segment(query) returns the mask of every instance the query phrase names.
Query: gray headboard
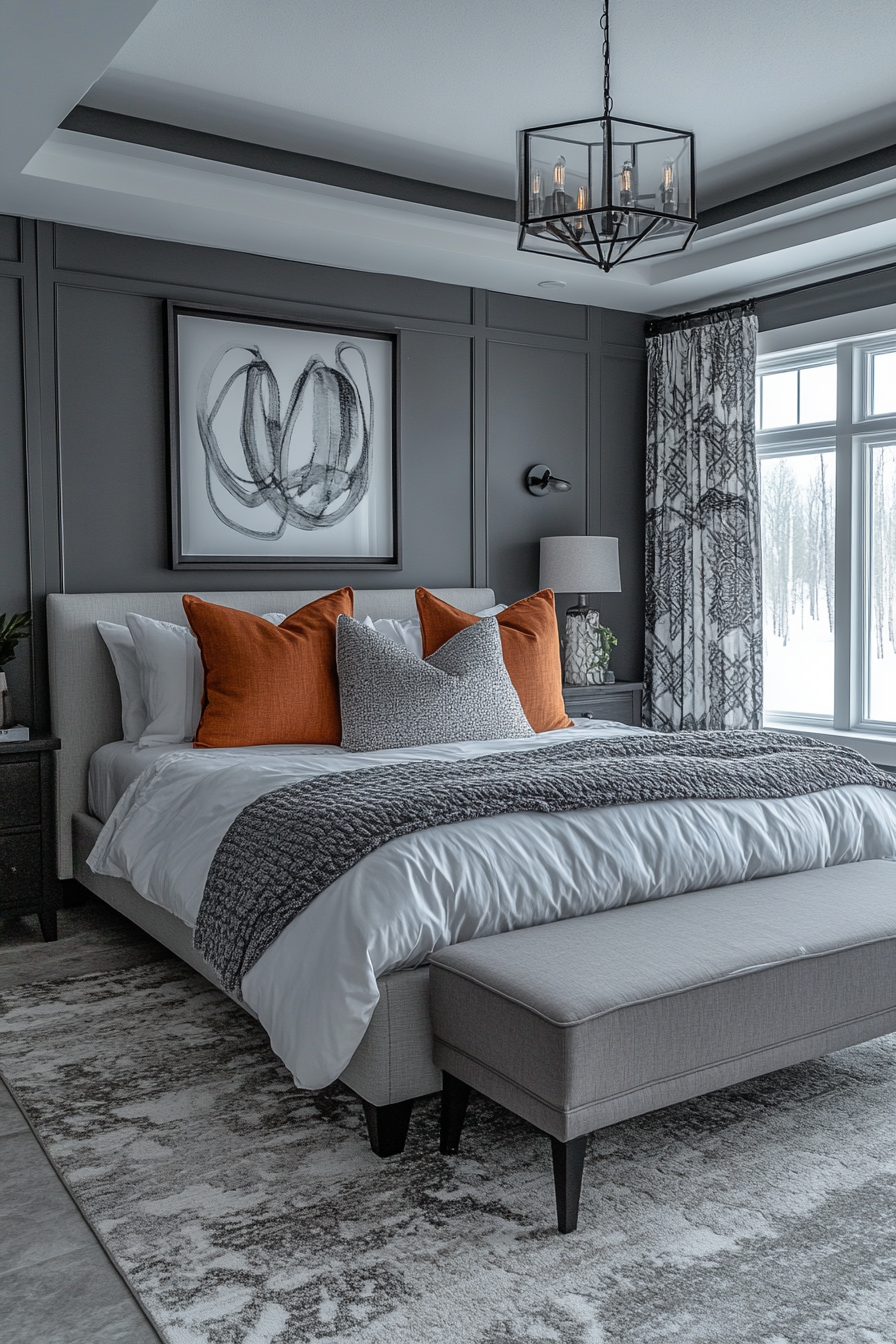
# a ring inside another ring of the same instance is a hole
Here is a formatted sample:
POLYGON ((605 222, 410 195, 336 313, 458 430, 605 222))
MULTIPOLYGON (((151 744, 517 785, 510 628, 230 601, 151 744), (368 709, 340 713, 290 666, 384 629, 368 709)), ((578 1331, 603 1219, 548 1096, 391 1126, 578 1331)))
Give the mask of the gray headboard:
MULTIPOLYGON (((62 744, 57 763, 57 864, 60 878, 72 876, 71 814, 87 811, 87 773, 91 755, 103 744, 121 739, 120 696, 112 663, 96 628, 97 619, 123 623, 127 612, 186 625, 181 592, 173 593, 58 594, 48 596, 49 661, 52 727, 62 744)), ((332 590, 197 593, 206 600, 261 615, 270 611, 293 611, 332 590)), ((355 590, 355 616, 406 618, 417 615, 413 589, 355 590)), ((484 588, 433 589, 439 597, 471 613, 495 604, 494 591, 484 588)))

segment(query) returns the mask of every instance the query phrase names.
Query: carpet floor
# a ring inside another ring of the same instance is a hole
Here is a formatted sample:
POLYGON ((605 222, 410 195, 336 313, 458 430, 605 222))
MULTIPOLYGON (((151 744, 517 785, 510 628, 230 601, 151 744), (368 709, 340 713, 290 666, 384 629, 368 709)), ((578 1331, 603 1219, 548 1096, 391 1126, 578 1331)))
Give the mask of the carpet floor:
POLYGON ((368 1150, 358 1101, 338 1085, 319 1093, 298 1092, 256 1022, 181 963, 167 960, 124 970, 14 987, 0 995, 0 1068, 75 1198, 162 1334, 172 1344, 548 1344, 684 1344, 895 1344, 896 1324, 896 1036, 887 1037, 598 1132, 590 1139, 579 1232, 562 1238, 555 1231, 549 1144, 533 1128, 479 1097, 472 1101, 460 1157, 438 1155, 436 1100, 417 1105, 405 1154, 382 1162, 368 1150))

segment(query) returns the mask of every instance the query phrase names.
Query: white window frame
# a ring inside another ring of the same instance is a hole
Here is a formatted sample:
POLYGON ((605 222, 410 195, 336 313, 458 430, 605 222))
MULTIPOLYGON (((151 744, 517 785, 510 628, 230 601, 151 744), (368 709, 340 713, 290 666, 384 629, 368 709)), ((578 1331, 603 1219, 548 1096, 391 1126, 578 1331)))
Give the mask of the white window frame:
MULTIPOLYGON (((871 671, 868 658, 871 643, 871 616, 870 612, 871 580, 870 567, 872 538, 870 510, 871 500, 871 473, 872 451, 876 445, 896 445, 896 414, 885 418, 894 423, 890 434, 883 431, 858 436, 856 446, 859 465, 857 512, 859 519, 858 531, 857 564, 859 571, 859 581, 856 586, 858 603, 860 607, 859 636, 854 665, 859 681, 857 702, 859 713, 855 726, 859 731, 896 736, 896 724, 869 718, 871 671)), ((877 424, 886 417, 879 416, 873 418, 877 424)))
MULTIPOLYGON (((871 416, 871 363, 873 354, 896 352, 896 331, 871 338, 857 338, 760 357, 757 366, 757 394, 761 375, 833 362, 837 364, 837 413, 835 421, 756 431, 757 455, 761 458, 835 447, 835 528, 834 625, 835 655, 833 715, 827 716, 775 713, 764 713, 764 724, 839 740, 851 737, 873 744, 872 757, 896 766, 896 723, 874 721, 867 717, 870 670, 865 660, 870 641, 867 610, 870 540, 867 518, 870 484, 870 448, 877 443, 896 443, 896 414, 871 416)), ((758 423, 761 404, 757 397, 758 423)))
POLYGON ((896 418, 896 412, 886 415, 873 415, 871 410, 873 394, 873 365, 872 358, 874 354, 896 353, 896 335, 889 338, 883 338, 853 342, 861 365, 856 370, 856 385, 857 403, 854 410, 854 420, 859 423, 878 423, 883 420, 896 418))
MULTIPOLYGON (((765 375, 811 368, 835 362, 831 357, 836 351, 836 346, 814 348, 810 351, 772 356, 758 361, 756 398, 757 414, 757 427, 762 419, 762 377, 765 375)), ((804 432, 815 431, 821 426, 834 422, 824 421, 812 421, 790 427, 757 430, 757 444, 760 437, 783 435, 787 436, 796 431, 804 432)), ((799 391, 798 389, 797 412, 799 417, 799 391)))

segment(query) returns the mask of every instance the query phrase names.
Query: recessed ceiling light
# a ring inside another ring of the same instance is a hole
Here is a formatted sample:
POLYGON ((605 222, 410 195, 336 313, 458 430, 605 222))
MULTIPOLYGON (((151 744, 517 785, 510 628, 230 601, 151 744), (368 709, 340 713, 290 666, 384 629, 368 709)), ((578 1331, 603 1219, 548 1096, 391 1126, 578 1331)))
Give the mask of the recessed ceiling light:
POLYGON ((552 279, 549 279, 538 282, 540 288, 561 288, 566 287, 567 282, 560 280, 552 279))

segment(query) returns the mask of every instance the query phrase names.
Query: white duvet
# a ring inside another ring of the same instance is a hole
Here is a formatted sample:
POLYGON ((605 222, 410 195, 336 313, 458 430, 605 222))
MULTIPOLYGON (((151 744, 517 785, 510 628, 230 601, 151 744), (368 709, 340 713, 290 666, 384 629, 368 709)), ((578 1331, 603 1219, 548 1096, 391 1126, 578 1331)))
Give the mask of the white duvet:
MULTIPOLYGON (((455 942, 640 901, 775 874, 870 859, 896 860, 896 793, 863 785, 782 800, 653 802, 557 814, 521 814, 455 823, 395 839, 368 856, 323 892, 287 927, 242 981, 242 994, 300 1087, 320 1088, 337 1079, 357 1048, 378 1000, 377 977, 393 970, 421 965, 432 951, 455 942)), ((139 893, 194 927, 209 867, 219 842, 240 810, 268 791, 321 774, 423 759, 453 760, 506 751, 537 750, 571 738, 569 729, 517 741, 453 744, 353 755, 334 747, 183 751, 164 754, 130 785, 105 824, 88 862, 94 872, 127 879, 139 893)), ((596 723, 577 728, 607 737, 640 730, 596 723)))

